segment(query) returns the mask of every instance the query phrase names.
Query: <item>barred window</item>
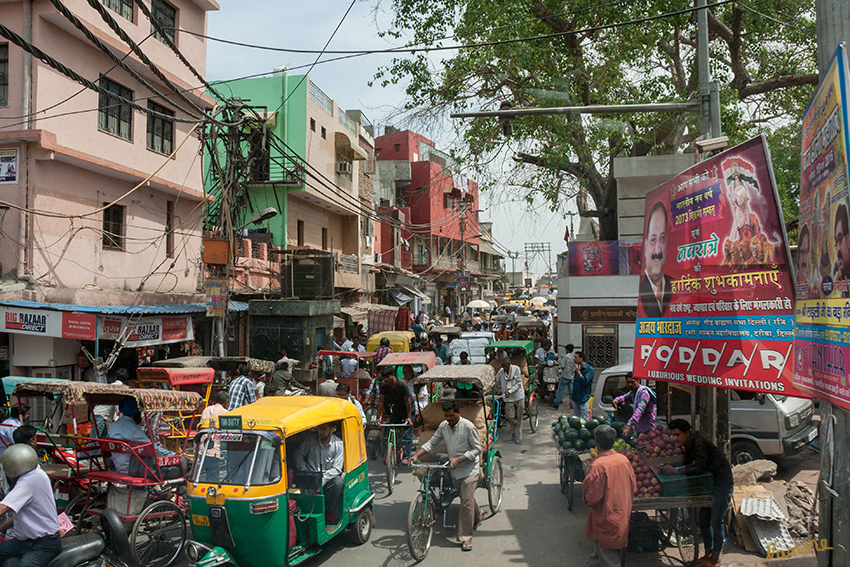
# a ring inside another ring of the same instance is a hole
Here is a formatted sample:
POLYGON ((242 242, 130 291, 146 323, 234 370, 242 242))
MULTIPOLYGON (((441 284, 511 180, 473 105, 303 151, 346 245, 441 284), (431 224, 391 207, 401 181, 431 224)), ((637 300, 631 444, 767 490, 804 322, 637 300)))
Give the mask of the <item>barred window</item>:
MULTIPOLYGON (((167 155, 171 153, 173 149, 173 120, 157 115, 149 113, 147 121, 147 149, 167 155)), ((157 113, 174 117, 174 112, 162 106, 152 102, 148 102, 148 109, 157 113)))
POLYGON ((123 249, 124 245, 123 233, 124 229, 124 206, 118 205, 111 205, 103 211, 103 228, 102 243, 105 248, 123 249))
POLYGON ((131 22, 133 22, 133 0, 103 0, 104 7, 105 6, 131 22))
MULTIPOLYGON (((132 139, 132 109, 129 103, 115 101, 101 93, 99 97, 98 129, 128 140, 132 139)), ((102 76, 99 82, 100 87, 129 101, 133 99, 133 92, 125 87, 107 78, 102 76)))
POLYGON ((0 106, 6 106, 8 103, 8 57, 9 53, 8 44, 0 45, 0 106))
MULTIPOLYGON (((151 10, 151 14, 156 23, 163 28, 163 32, 173 43, 175 40, 176 16, 176 9, 172 6, 163 0, 152 0, 151 10)), ((155 29, 152 24, 151 30, 155 38, 164 43, 164 39, 155 29)))

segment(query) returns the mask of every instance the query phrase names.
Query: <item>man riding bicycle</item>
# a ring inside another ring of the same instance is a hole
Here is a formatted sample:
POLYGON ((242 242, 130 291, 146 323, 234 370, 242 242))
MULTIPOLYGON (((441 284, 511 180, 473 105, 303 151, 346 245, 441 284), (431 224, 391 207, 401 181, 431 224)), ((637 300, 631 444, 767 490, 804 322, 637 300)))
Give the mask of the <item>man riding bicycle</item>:
POLYGON ((408 465, 412 449, 413 431, 411 415, 412 401, 411 389, 406 380, 395 377, 395 368, 387 365, 382 371, 383 378, 377 405, 377 416, 383 416, 385 411, 389 414, 389 424, 404 424, 408 426, 403 431, 404 446, 402 464, 408 465))

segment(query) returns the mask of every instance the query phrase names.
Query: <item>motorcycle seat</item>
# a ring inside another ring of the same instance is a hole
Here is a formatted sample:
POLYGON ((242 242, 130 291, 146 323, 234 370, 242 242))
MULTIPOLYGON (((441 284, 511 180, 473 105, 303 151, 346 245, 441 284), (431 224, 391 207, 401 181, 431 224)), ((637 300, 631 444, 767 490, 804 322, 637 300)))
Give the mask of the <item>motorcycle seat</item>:
POLYGON ((46 567, 75 567, 98 557, 105 550, 105 543, 101 536, 95 533, 87 533, 77 536, 70 536, 62 539, 62 550, 46 567))

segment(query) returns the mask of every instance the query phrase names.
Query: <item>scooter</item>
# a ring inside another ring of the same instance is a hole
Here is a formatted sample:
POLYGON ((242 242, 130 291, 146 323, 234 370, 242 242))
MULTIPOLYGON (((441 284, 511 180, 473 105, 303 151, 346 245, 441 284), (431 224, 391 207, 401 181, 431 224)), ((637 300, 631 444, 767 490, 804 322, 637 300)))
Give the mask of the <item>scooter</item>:
POLYGON ((103 535, 96 533, 86 533, 79 535, 62 538, 62 551, 46 567, 101 567, 105 565, 110 565, 130 567, 139 567, 134 558, 127 535, 122 524, 114 510, 107 508, 100 515, 100 521, 103 535))
POLYGON ((554 401, 559 381, 560 380, 555 358, 551 357, 546 361, 546 366, 543 367, 542 381, 544 386, 544 390, 542 393, 544 400, 554 401))

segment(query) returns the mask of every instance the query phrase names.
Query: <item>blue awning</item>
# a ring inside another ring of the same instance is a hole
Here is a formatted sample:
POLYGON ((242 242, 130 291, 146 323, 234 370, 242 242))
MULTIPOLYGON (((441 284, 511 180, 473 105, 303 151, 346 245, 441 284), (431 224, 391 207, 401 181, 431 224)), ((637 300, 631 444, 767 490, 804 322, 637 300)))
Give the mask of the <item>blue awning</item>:
MULTIPOLYGON (((159 305, 106 306, 97 306, 64 304, 46 303, 22 300, 14 300, 12 301, 0 301, 0 306, 36 309, 48 309, 62 311, 84 313, 94 313, 114 315, 165 315, 206 313, 206 303, 159 305)), ((228 305, 230 312, 243 312, 248 310, 248 303, 231 301, 228 305)))

